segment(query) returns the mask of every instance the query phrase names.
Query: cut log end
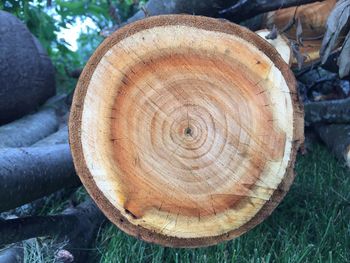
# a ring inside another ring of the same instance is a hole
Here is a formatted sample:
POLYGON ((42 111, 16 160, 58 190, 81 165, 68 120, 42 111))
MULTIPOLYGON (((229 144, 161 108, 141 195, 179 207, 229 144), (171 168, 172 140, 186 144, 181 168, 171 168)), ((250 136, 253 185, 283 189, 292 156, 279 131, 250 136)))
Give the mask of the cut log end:
POLYGON ((292 51, 290 46, 289 41, 285 36, 278 34, 275 39, 270 39, 266 38, 271 34, 271 31, 267 29, 263 29, 255 32, 257 34, 269 43, 276 49, 283 59, 288 65, 291 65, 292 61, 292 51))
POLYGON ((69 126, 71 147, 76 168, 86 188, 109 219, 128 233, 148 241, 170 246, 190 247, 210 245, 233 238, 249 230, 268 216, 282 199, 294 179, 293 166, 297 149, 303 140, 303 113, 296 94, 296 82, 288 66, 274 48, 257 35, 237 25, 208 18, 182 15, 172 15, 149 18, 124 27, 103 42, 87 64, 78 83, 73 102, 69 126))

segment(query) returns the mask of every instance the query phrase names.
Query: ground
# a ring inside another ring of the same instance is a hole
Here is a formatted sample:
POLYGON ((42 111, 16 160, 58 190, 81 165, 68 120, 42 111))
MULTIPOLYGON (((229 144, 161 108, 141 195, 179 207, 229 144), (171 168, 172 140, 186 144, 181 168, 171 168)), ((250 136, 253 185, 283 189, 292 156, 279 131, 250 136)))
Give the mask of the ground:
MULTIPOLYGON (((218 262, 253 263, 298 263, 318 262, 335 263, 350 263, 350 169, 345 167, 339 162, 326 150, 324 146, 314 145, 306 155, 298 157, 296 168, 297 177, 286 197, 268 219, 254 229, 237 239, 207 248, 191 249, 174 249, 146 243, 129 236, 110 223, 99 231, 97 243, 92 251, 91 262, 109 263, 126 262, 153 262, 158 263, 169 262, 214 263, 218 262)), ((57 262, 53 257, 52 244, 56 251, 65 244, 46 239, 38 239, 25 250, 25 262, 40 263, 57 262)), ((70 204, 68 200, 60 203, 50 203, 43 209, 42 213, 58 213, 70 204)), ((75 195, 75 199, 82 202, 86 192, 81 188, 75 195)))

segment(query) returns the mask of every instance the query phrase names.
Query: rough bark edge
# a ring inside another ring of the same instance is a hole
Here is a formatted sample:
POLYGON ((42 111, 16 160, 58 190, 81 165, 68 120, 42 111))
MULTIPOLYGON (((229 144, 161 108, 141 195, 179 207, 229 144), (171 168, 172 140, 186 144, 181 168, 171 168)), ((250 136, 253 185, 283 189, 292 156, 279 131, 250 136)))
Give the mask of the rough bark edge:
POLYGON ((12 122, 6 124, 0 127, 0 148, 6 148, 27 147, 45 138, 58 130, 59 124, 59 118, 56 113, 54 109, 44 109, 33 114, 27 115, 19 119, 12 122))
POLYGON ((89 60, 80 77, 75 92, 72 105, 69 123, 69 138, 75 167, 85 187, 96 203, 108 218, 112 222, 127 233, 148 242, 155 243, 171 247, 196 247, 213 245, 237 237, 257 225, 269 216, 283 198, 289 189, 294 179, 295 175, 293 170, 297 152, 298 149, 304 140, 303 130, 304 126, 303 119, 303 109, 298 99, 296 87, 296 81, 289 67, 274 48, 263 39, 249 30, 235 24, 228 22, 223 22, 216 19, 198 16, 182 15, 166 15, 148 18, 128 25, 115 32, 101 44, 89 60), (233 34, 253 44, 268 56, 275 65, 280 70, 286 81, 290 91, 294 111, 293 116, 294 127, 291 154, 284 178, 269 200, 253 218, 239 228, 218 236, 198 238, 181 238, 165 236, 142 227, 134 225, 127 220, 110 202, 96 185, 92 176, 89 170, 86 166, 81 141, 81 125, 84 102, 84 100, 91 77, 101 59, 110 48, 125 38, 143 30, 166 25, 184 25, 212 31, 221 32, 229 34, 233 34))

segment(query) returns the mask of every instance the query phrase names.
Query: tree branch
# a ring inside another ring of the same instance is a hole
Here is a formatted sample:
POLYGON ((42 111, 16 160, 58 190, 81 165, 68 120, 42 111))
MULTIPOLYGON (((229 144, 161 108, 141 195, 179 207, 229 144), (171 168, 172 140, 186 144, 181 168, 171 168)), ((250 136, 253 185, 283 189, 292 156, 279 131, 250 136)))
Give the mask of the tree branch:
POLYGON ((306 123, 350 123, 350 96, 349 98, 338 100, 332 100, 316 102, 308 102, 304 104, 305 115, 305 119, 306 123))
POLYGON ((57 237, 60 239, 68 240, 68 244, 64 249, 69 251, 74 257, 74 262, 85 262, 89 251, 87 248, 93 247, 97 232, 105 220, 105 217, 92 200, 90 199, 73 208, 68 208, 61 215, 47 216, 40 216, 19 218, 0 221, 0 245, 3 245, 17 242, 35 237, 46 236, 57 237))
POLYGON ((80 185, 80 180, 76 175, 68 143, 67 144, 58 145, 43 147, 13 148, 5 148, 0 150, 0 212, 8 210, 32 201, 66 187, 72 187, 80 185))
POLYGON ((350 124, 331 124, 329 125, 317 125, 316 130, 321 138, 327 146, 335 155, 338 159, 345 162, 348 167, 350 167, 350 124))
POLYGON ((233 17, 235 22, 239 22, 253 17, 260 14, 279 9, 284 8, 317 2, 321 1, 323 0, 278 0, 274 1, 268 0, 239 0, 232 6, 226 9, 221 10, 219 13, 223 15, 228 14, 233 17))
POLYGON ((20 119, 0 127, 0 148, 7 147, 24 147, 29 146, 34 143, 57 131, 59 124, 59 120, 56 114, 54 109, 45 109, 34 114, 26 116, 20 119))

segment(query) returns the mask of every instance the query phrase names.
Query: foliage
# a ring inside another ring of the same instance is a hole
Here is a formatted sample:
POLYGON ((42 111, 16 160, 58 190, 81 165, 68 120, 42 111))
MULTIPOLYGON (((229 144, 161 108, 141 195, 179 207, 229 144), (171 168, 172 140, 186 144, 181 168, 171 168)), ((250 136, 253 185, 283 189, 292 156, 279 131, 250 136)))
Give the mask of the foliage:
POLYGON ((47 51, 55 66, 57 74, 57 82, 58 86, 66 90, 72 89, 75 85, 75 80, 69 77, 67 73, 72 70, 83 67, 90 56, 103 39, 98 33, 105 28, 110 27, 115 23, 123 21, 134 12, 138 7, 138 1, 128 0, 113 0, 115 1, 91 0, 74 1, 62 0, 48 1, 40 0, 0 0, 0 9, 13 14, 23 21, 31 32, 37 37, 47 51), (83 21, 89 18, 94 21, 96 28, 89 28, 86 32, 82 32, 78 40, 78 48, 77 53, 71 50, 69 44, 62 39, 57 38, 61 29, 70 27, 75 25, 78 20, 83 21), (116 13, 120 21, 116 21, 115 15, 111 15, 116 13))

